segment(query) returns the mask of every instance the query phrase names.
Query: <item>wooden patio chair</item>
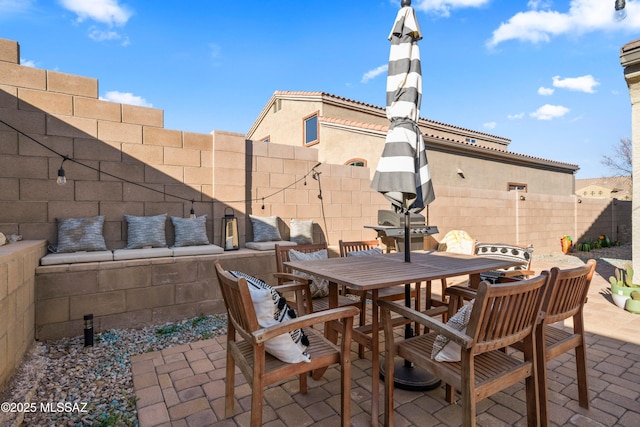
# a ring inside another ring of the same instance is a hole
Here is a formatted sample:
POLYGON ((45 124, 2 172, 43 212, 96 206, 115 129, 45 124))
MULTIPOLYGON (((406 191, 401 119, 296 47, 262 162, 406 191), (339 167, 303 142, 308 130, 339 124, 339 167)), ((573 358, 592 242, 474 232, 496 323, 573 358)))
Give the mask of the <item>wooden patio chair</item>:
MULTIPOLYGON (((284 380, 293 376, 299 376, 299 387, 302 394, 307 394, 307 374, 313 370, 336 364, 341 365, 341 417, 343 426, 350 426, 350 404, 351 370, 350 349, 354 315, 358 316, 358 309, 354 307, 337 308, 317 313, 305 314, 290 320, 264 328, 259 326, 247 281, 244 277, 236 278, 223 269, 220 263, 216 261, 216 272, 226 307, 228 316, 225 400, 225 417, 232 416, 234 408, 235 370, 236 364, 252 389, 251 412, 251 427, 258 427, 262 425, 263 395, 267 386, 284 380), (302 327, 310 342, 307 349, 310 356, 310 362, 285 363, 266 352, 265 344, 268 340, 302 327), (331 321, 342 335, 341 346, 336 346, 326 339, 321 331, 315 330, 313 326, 331 321)), ((286 285, 286 290, 296 292, 308 292, 308 287, 304 284, 286 285)))
MULTIPOLYGON (((380 241, 375 240, 351 241, 339 241, 339 245, 341 257, 364 255, 371 250, 378 249, 382 250, 380 241)), ((378 294, 378 298, 390 301, 404 301, 405 297, 405 286, 402 285, 393 287, 380 289, 378 294)), ((372 298, 371 292, 367 292, 366 295, 359 295, 362 302, 360 308, 360 326, 366 325, 366 301, 372 298)), ((421 284, 417 283, 412 286, 410 297, 415 301, 415 305, 416 310, 420 311, 421 303, 421 284)), ((364 348, 361 344, 359 347, 359 357, 364 359, 364 348)), ((418 329, 418 323, 414 326, 418 329)), ((397 323, 399 325, 407 322, 397 323)))
MULTIPOLYGON (((320 243, 318 244, 311 244, 292 246, 281 246, 276 243, 275 248, 276 272, 275 276, 278 282, 277 286, 281 286, 285 284, 298 283, 310 284, 310 280, 302 275, 297 274, 283 263, 290 261, 290 252, 291 249, 308 254, 322 250, 327 250, 327 243, 320 243)), ((316 312, 329 309, 329 299, 327 295, 326 297, 312 298, 305 302, 308 306, 306 312, 316 312)), ((338 307, 351 306, 360 308, 362 303, 360 298, 351 298, 343 294, 338 296, 338 307)))
MULTIPOLYGON (((517 266, 507 269, 493 270, 486 272, 480 273, 480 280, 484 280, 494 283, 499 283, 522 280, 527 278, 535 274, 531 266, 533 258, 533 245, 525 246, 497 243, 490 243, 476 242, 475 247, 475 255, 496 258, 512 260, 522 262, 522 265, 517 266)), ((448 304, 448 316, 452 316, 463 305, 465 300, 470 300, 475 297, 477 284, 469 282, 468 283, 451 286, 443 290, 447 300, 453 298, 452 303, 448 304)))
MULTIPOLYGON (((540 418, 542 427, 549 424, 546 363, 562 354, 574 350, 575 354, 579 406, 589 409, 589 399, 588 376, 586 354, 586 342, 584 334, 583 308, 586 301, 589 288, 596 266, 596 261, 591 259, 583 266, 567 269, 551 268, 548 287, 542 307, 543 317, 536 330, 536 343, 539 383, 540 418), (573 320, 572 330, 552 325, 570 318, 573 320)), ((517 343, 512 346, 522 351, 523 343, 517 343)))
POLYGON ((479 286, 466 328, 462 331, 395 302, 380 301, 385 341, 385 425, 394 426, 394 389, 393 382, 395 357, 400 357, 428 370, 446 383, 446 399, 453 404, 454 388, 461 391, 462 426, 476 426, 476 402, 525 379, 526 390, 527 422, 529 426, 536 426, 538 421, 536 359, 534 334, 548 280, 547 272, 532 279, 509 283, 492 284, 483 281, 479 286), (391 319, 392 312, 419 322, 432 332, 399 341, 395 339, 391 319), (432 350, 439 334, 460 346, 460 361, 440 362, 432 359, 432 350), (524 342, 524 356, 514 358, 501 349, 520 341, 524 342))

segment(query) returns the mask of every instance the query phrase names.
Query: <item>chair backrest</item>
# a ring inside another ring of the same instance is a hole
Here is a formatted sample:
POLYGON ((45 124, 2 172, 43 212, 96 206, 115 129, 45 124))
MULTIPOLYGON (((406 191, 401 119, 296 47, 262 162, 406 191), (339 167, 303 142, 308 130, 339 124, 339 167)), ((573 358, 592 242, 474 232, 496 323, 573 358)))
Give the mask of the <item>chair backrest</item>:
POLYGON ((340 257, 346 257, 349 252, 352 252, 380 248, 381 244, 378 240, 349 241, 347 242, 341 240, 339 241, 340 253, 340 257))
POLYGON ((543 306, 543 310, 545 313, 544 323, 550 324, 567 319, 579 313, 583 308, 592 278, 595 271, 596 261, 591 259, 583 266, 567 269, 560 269, 554 266, 550 272, 550 282, 543 306))
POLYGON ((477 242, 475 248, 475 254, 478 256, 485 256, 489 257, 523 262, 524 264, 505 269, 508 270, 531 270, 531 264, 533 257, 533 246, 523 246, 498 243, 489 243, 477 242))
POLYGON ((221 289, 228 316, 228 320, 233 329, 230 328, 228 333, 232 333, 235 329, 246 339, 248 339, 248 334, 260 328, 259 327, 256 314, 246 279, 242 278, 235 278, 222 268, 219 262, 216 261, 215 265, 217 278, 221 289))
POLYGON ((437 250, 441 252, 457 253, 464 254, 473 255, 475 250, 475 241, 465 230, 451 230, 445 234, 445 235, 438 245, 437 250))
POLYGON ((513 282, 493 284, 483 281, 479 285, 466 333, 474 338, 473 353, 478 354, 505 347, 529 337, 533 338, 533 331, 540 313, 549 276, 548 272, 543 272, 542 274, 530 279, 513 282))
POLYGON ((310 253, 319 251, 327 248, 327 243, 319 243, 317 244, 313 244, 290 246, 281 246, 276 243, 275 248, 276 272, 281 273, 292 273, 292 270, 284 265, 284 262, 290 261, 289 250, 293 249, 300 252, 306 253, 310 253))

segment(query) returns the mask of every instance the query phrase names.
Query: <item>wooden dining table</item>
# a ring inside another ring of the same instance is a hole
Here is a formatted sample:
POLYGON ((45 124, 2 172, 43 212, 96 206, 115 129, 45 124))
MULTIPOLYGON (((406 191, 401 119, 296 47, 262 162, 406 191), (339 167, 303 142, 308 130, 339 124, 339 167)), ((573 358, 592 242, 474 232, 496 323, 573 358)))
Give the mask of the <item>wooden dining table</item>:
MULTIPOLYGON (((521 264, 517 261, 433 251, 413 251, 411 255, 411 262, 405 262, 405 253, 399 252, 388 254, 332 258, 318 260, 287 262, 285 264, 295 270, 329 280, 329 307, 338 307, 338 287, 345 286, 363 294, 369 290, 372 297, 372 306, 371 325, 364 328, 354 328, 353 335, 354 340, 370 348, 372 353, 372 425, 377 427, 379 415, 379 396, 380 378, 377 374, 380 366, 378 293, 380 289, 399 285, 444 279, 458 276, 469 275, 471 284, 480 283, 480 273, 492 270, 508 268, 521 264)), ((326 328, 327 337, 337 343, 337 336, 333 328, 326 328)))

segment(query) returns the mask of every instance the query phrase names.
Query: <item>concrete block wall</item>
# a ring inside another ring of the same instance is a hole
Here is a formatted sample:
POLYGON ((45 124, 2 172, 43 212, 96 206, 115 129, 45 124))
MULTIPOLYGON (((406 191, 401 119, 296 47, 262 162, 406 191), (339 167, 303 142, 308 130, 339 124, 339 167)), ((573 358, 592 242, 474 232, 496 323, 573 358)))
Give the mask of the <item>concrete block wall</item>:
MULTIPOLYGON (((35 271, 40 259, 46 252, 46 241, 21 241, 6 245, 0 246, 0 390, 4 389, 7 382, 21 362, 24 355, 34 342, 35 330, 35 301, 34 297, 35 277, 35 271)), ((0 57, 2 50, 0 46, 0 57)))
MULTIPOLYGON (((37 267, 35 281, 35 339, 48 340, 83 334, 85 314, 94 314, 94 331, 99 332, 114 328, 139 328, 197 316, 224 312, 224 304, 216 276, 214 262, 219 259, 225 269, 240 270, 274 284, 275 261, 272 252, 241 251, 217 255, 150 259, 37 267)), ((33 326, 30 337, 33 342, 33 326)), ((30 283, 33 289, 33 277, 30 283)))
MULTIPOLYGON (((98 79, 19 65, 19 44, 0 38, 0 119, 7 124, 0 123, 0 230, 6 234, 19 233, 26 239, 44 239, 55 244, 57 240, 56 218, 102 215, 106 217, 104 236, 110 250, 126 246, 126 224, 123 214, 150 215, 165 213, 174 216, 188 216, 192 199, 199 215, 208 215, 208 230, 212 230, 212 163, 213 141, 212 135, 165 129, 163 110, 110 102, 98 99, 98 79), (67 185, 56 186, 57 171, 62 165, 66 171, 67 185), (62 163, 62 155, 71 159, 62 163)), ((167 234, 169 242, 173 241, 173 230, 168 221, 167 234)))

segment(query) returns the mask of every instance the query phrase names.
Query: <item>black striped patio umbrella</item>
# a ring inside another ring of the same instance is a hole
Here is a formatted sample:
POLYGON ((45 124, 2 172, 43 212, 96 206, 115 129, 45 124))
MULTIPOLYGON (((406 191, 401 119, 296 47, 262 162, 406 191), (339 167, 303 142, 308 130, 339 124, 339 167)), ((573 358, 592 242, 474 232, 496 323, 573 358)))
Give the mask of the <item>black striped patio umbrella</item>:
POLYGON ((420 112, 422 93, 422 79, 419 47, 417 42, 422 38, 420 28, 410 1, 404 0, 389 37, 391 45, 388 69, 386 100, 386 110, 390 125, 386 138, 383 152, 379 161, 372 183, 372 188, 386 196, 391 202, 397 212, 406 213, 418 213, 434 200, 435 196, 429 172, 424 141, 417 124, 420 112))

